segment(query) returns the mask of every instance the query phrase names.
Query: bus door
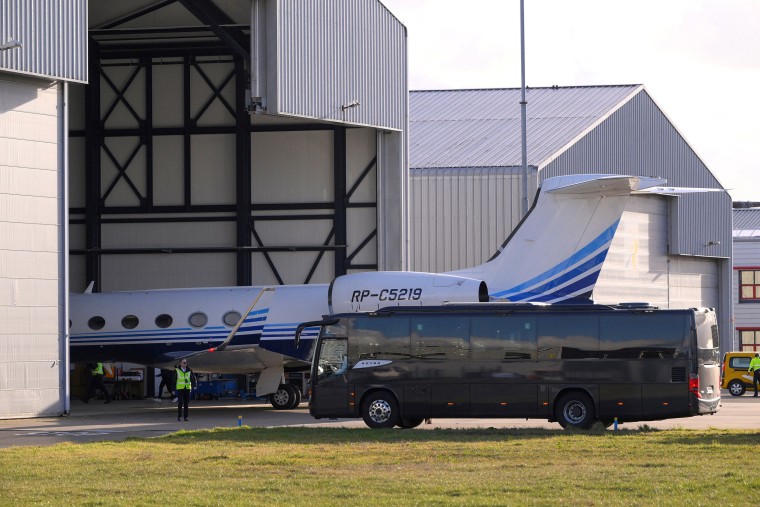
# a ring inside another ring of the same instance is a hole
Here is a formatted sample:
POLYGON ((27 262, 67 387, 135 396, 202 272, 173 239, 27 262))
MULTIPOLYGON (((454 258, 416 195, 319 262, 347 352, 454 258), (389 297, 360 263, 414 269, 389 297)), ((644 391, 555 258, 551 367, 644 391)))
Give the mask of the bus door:
POLYGON ((349 369, 347 338, 323 338, 317 351, 318 355, 314 364, 312 394, 312 415, 320 417, 344 417, 353 416, 354 408, 351 404, 350 391, 347 376, 349 369))

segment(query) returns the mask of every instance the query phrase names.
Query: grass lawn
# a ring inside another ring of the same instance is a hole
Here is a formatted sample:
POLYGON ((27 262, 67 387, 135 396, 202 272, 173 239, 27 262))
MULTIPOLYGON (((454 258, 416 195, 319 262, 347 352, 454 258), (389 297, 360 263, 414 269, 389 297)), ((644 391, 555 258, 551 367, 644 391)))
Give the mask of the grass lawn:
POLYGON ((175 505, 258 505, 351 506, 446 505, 748 505, 760 487, 760 476, 755 459, 760 449, 760 432, 718 430, 696 431, 599 431, 586 433, 545 430, 389 430, 305 428, 244 428, 186 431, 155 439, 130 439, 126 441, 0 449, 0 505, 175 505))

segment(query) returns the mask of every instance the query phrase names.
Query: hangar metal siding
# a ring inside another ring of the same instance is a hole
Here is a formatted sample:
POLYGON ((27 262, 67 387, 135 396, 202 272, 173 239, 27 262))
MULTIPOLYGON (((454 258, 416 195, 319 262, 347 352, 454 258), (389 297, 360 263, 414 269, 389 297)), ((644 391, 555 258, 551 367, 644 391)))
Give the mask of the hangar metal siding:
MULTIPOLYGON (((493 255, 520 221, 521 168, 446 168, 413 170, 410 177, 411 192, 414 197, 410 203, 410 214, 415 218, 411 222, 411 270, 416 271, 443 272, 478 265, 493 255)), ((535 186, 531 185, 529 192, 535 193, 535 186)))
POLYGON ((0 52, 0 70, 77 82, 88 82, 88 53, 88 2, 84 0, 0 0, 0 44, 10 39, 23 43, 21 47, 0 52))
POLYGON ((281 0, 278 5, 277 76, 277 113, 357 125, 364 125, 396 130, 405 130, 407 105, 406 28, 381 3, 374 0, 325 0, 317 3, 298 0, 281 0), (343 108, 357 101, 357 106, 343 108))
MULTIPOLYGON (((756 208, 748 209, 733 209, 733 229, 734 239, 733 248, 732 299, 734 311, 734 328, 760 328, 760 305, 753 301, 745 302, 739 300, 739 276, 741 268, 752 268, 760 265, 760 209, 756 208)), ((734 350, 740 350, 741 343, 739 331, 735 331, 734 350)))

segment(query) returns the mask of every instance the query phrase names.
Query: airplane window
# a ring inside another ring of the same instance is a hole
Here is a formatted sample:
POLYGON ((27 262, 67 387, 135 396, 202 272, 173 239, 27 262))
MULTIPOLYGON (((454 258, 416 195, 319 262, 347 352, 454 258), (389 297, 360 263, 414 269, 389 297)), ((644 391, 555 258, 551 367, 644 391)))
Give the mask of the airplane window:
POLYGON ((139 320, 136 316, 132 315, 128 315, 123 318, 121 322, 123 327, 127 329, 134 329, 139 324, 139 320))
POLYGON ((173 322, 173 320, 171 316, 167 314, 162 314, 156 317, 155 322, 156 326, 160 328, 167 328, 171 326, 173 322))
POLYGON ((238 311, 231 311, 226 313, 223 317, 223 322, 228 326, 234 326, 240 321, 241 315, 238 311))
POLYGON ((202 327, 206 325, 207 321, 207 316, 203 313, 198 312, 191 314, 188 320, 189 324, 194 327, 202 327))
POLYGON ((103 317, 99 316, 95 316, 91 318, 90 318, 88 322, 88 326, 92 329, 94 330, 98 330, 102 329, 105 325, 105 320, 103 317))

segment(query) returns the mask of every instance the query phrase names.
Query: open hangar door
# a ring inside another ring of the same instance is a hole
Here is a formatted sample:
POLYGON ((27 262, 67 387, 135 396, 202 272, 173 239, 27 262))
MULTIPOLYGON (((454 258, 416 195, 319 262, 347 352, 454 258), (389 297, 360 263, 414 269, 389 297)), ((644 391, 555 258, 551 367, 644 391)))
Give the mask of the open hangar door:
POLYGON ((304 14, 300 2, 258 0, 242 2, 184 0, 173 2, 90 3, 90 84, 72 88, 70 134, 71 291, 81 291, 92 281, 96 291, 186 287, 329 282, 335 276, 353 271, 404 267, 405 201, 406 44, 404 27, 376 0, 333 2, 336 9, 350 11, 355 24, 372 18, 378 27, 365 33, 342 21, 337 34, 334 24, 342 12, 304 14), (386 73, 396 77, 389 86, 377 86, 386 73), (353 39, 372 36, 378 44, 359 44, 353 39), (316 43, 307 37, 335 39, 337 44, 316 43), (392 60, 392 73, 383 66, 392 60))

